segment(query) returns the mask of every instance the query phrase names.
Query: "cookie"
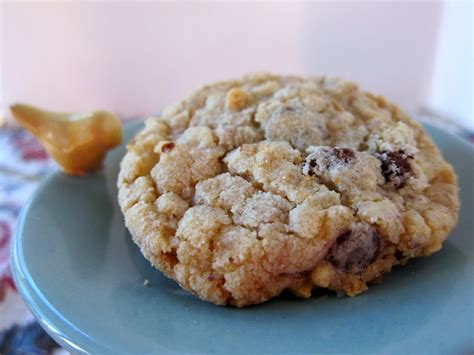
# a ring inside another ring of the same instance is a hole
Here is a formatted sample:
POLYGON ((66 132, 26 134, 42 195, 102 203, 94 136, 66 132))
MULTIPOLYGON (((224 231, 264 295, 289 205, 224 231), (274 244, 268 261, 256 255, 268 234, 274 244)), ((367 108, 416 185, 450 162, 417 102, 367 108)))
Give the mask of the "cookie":
POLYGON ((455 174, 421 126, 384 98, 361 91, 355 84, 332 78, 265 75, 254 75, 205 86, 157 117, 146 119, 145 126, 130 142, 122 162, 118 181, 119 201, 128 229, 145 257, 157 268, 185 289, 204 300, 220 305, 244 306, 263 302, 277 296, 287 288, 299 297, 310 297, 313 288, 326 288, 353 296, 365 291, 369 283, 380 282, 384 273, 416 256, 427 256, 439 250, 457 220, 459 204, 455 174))

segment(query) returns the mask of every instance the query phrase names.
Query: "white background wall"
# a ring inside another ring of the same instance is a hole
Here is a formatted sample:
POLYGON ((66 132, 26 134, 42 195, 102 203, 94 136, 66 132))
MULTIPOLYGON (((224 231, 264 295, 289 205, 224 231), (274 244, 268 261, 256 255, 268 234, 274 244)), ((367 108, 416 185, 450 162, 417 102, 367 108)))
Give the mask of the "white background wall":
MULTIPOLYGON (((3 2, 1 18, 2 41, 0 89, 2 107, 16 101, 26 101, 55 110, 85 110, 95 108, 111 109, 125 115, 153 114, 205 82, 239 76, 245 73, 263 71, 302 74, 320 74, 337 75, 359 82, 363 88, 380 93, 410 110, 418 108, 426 102, 435 103, 442 102, 444 82, 435 81, 436 90, 432 93, 435 56, 442 58, 437 45, 445 9, 442 3, 428 1, 370 2, 266 3, 113 3, 101 2, 49 3, 3 2)), ((448 59, 439 59, 443 63, 455 60, 445 53, 448 59)))
POLYGON ((474 131, 474 96, 473 87, 474 79, 473 74, 474 58, 473 54, 474 42, 473 32, 474 2, 470 1, 451 1, 445 3, 438 39, 437 50, 435 54, 434 67, 431 89, 427 98, 427 106, 442 115, 455 120, 474 131))

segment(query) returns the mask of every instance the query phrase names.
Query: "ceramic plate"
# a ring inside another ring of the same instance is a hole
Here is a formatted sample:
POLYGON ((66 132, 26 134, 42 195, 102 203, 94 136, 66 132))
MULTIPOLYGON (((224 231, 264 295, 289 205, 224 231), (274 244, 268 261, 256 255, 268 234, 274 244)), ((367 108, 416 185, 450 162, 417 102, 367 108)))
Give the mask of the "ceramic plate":
MULTIPOLYGON (((195 298, 150 266, 133 243, 125 227, 117 202, 116 179, 120 160, 125 150, 125 144, 109 153, 103 172, 79 178, 57 172, 47 178, 24 208, 18 224, 12 252, 12 265, 15 281, 21 294, 45 330, 60 344, 71 351, 97 354, 194 353, 398 353, 470 353, 474 350, 473 329, 474 308, 473 183, 474 150, 469 144, 440 130, 427 127, 446 158, 454 165, 459 177, 462 205, 459 224, 440 252, 428 258, 419 258, 385 276, 384 283, 370 287, 370 291, 353 298, 321 295, 305 300, 284 296, 263 304, 242 309, 215 306, 195 298), (150 287, 143 286, 144 278, 150 281, 150 287)), ((142 126, 136 122, 125 129, 125 142, 142 126)))

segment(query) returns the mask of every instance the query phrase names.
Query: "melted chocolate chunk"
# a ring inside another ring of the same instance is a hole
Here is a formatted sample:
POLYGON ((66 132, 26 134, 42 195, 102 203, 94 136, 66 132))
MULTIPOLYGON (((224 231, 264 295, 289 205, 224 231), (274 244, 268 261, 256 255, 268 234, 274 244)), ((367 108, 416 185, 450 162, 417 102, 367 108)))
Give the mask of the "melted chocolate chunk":
POLYGON ((413 156, 407 154, 401 150, 399 151, 384 151, 381 153, 377 153, 376 156, 381 162, 381 167, 382 173, 385 179, 386 183, 392 182, 395 188, 400 188, 404 187, 407 178, 409 178, 412 174, 412 170, 408 160, 413 158, 413 156))
POLYGON ((381 239, 378 233, 373 227, 361 223, 353 226, 353 228, 340 236, 331 247, 326 258, 330 262, 337 268, 345 272, 355 273, 359 273, 366 269, 368 265, 375 261, 381 248, 381 239))

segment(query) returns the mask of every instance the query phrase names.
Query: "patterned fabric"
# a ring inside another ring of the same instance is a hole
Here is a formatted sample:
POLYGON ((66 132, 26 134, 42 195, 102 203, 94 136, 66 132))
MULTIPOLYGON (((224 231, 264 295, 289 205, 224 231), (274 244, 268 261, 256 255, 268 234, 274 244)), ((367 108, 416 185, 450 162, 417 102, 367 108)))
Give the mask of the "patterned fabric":
MULTIPOLYGON (((65 353, 39 326, 19 296, 13 282, 9 265, 10 247, 15 223, 21 208, 44 177, 57 168, 45 151, 29 133, 19 129, 0 129, 0 354, 36 354, 65 353)), ((421 113, 418 117, 421 121, 428 122, 458 135, 474 144, 474 135, 467 131, 441 118, 428 113, 421 113)))
POLYGON ((45 151, 28 132, 21 130, 0 130, 0 354, 49 354, 58 352, 58 346, 44 331, 34 319, 17 292, 12 277, 9 262, 11 242, 16 221, 22 206, 43 178, 56 167, 45 151))

